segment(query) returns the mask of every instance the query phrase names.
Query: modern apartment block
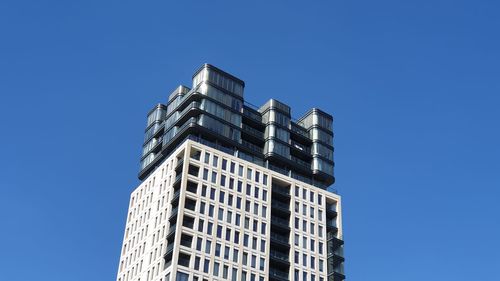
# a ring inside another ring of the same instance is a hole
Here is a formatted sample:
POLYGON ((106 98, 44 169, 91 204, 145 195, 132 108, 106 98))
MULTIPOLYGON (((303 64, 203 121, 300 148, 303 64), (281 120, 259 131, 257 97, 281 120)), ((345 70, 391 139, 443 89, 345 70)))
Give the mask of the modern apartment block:
POLYGON ((243 97, 244 81, 206 63, 194 74, 192 89, 181 85, 171 94, 166 105, 159 104, 149 111, 139 177, 142 183, 132 192, 117 277, 117 281, 223 280, 246 281, 274 280, 278 281, 293 280, 336 281, 344 279, 340 196, 327 190, 334 180, 332 116, 315 108, 297 120, 292 120, 290 106, 272 99, 259 108, 245 103, 243 97))

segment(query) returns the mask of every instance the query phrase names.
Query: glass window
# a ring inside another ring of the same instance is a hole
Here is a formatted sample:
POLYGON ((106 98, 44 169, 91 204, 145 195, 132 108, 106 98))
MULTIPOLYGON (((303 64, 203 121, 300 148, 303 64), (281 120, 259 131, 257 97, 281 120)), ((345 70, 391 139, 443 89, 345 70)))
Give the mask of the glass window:
POLYGON ((189 275, 185 273, 178 271, 177 273, 176 280, 179 281, 188 281, 189 279, 189 275))

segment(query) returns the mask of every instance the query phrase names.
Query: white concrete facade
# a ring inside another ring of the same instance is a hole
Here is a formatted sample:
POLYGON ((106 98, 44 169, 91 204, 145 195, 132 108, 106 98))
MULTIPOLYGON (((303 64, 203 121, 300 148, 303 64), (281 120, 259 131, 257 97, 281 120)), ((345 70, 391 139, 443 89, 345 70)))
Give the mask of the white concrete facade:
POLYGON ((251 281, 269 280, 270 273, 271 255, 275 253, 271 248, 272 204, 272 190, 275 185, 286 186, 289 190, 289 206, 282 206, 290 211, 288 223, 290 234, 288 238, 289 254, 282 262, 289 262, 288 280, 328 281, 327 268, 327 228, 334 226, 335 232, 328 233, 342 239, 341 214, 341 199, 338 195, 294 179, 188 139, 181 145, 132 192, 116 281, 224 280, 251 281), (334 219, 327 219, 327 205, 336 209, 334 219))

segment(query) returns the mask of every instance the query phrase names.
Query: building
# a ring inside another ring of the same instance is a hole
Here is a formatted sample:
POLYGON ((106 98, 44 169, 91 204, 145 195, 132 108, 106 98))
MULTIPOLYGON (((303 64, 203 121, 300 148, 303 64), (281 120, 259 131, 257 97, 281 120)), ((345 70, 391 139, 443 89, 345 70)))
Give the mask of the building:
POLYGON ((226 280, 249 281, 272 280, 299 280, 332 281, 343 280, 343 249, 340 196, 327 190, 334 180, 332 116, 315 108, 297 120, 292 120, 290 106, 272 99, 258 109, 243 100, 244 81, 206 63, 193 76, 192 89, 181 85, 170 95, 167 105, 159 104, 149 111, 139 175, 142 182, 132 193, 117 277, 117 281, 226 280))

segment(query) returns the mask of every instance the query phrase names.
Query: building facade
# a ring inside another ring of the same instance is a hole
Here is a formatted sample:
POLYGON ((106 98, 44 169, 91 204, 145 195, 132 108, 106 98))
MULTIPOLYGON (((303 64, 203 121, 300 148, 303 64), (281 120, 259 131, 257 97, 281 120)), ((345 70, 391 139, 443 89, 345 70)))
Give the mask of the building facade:
POLYGON ((139 177, 143 182, 132 192, 117 277, 117 281, 226 280, 250 281, 271 280, 299 280, 332 281, 343 280, 343 245, 341 221, 341 196, 325 189, 334 182, 333 169, 333 147, 332 116, 314 108, 299 120, 291 120, 290 107, 278 101, 271 100, 258 109, 243 101, 243 81, 215 67, 205 64, 194 74, 192 90, 181 85, 170 95, 167 105, 160 104, 149 111, 139 177))

